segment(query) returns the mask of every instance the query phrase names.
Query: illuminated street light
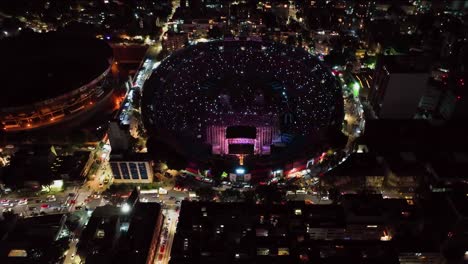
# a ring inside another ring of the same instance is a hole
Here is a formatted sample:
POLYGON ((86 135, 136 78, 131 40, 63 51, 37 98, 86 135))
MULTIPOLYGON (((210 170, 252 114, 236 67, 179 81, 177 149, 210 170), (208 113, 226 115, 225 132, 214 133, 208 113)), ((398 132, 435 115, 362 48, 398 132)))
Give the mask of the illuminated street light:
POLYGON ((245 173, 245 169, 243 168, 238 168, 234 171, 236 171, 236 174, 244 174, 245 173))
POLYGON ((52 188, 60 189, 60 190, 62 189, 64 185, 64 181, 62 180, 53 180, 53 183, 49 186, 52 188))
POLYGON ((359 95, 360 85, 358 83, 354 83, 352 89, 354 97, 358 97, 359 95))
POLYGON ((126 214, 130 212, 131 208, 130 205, 129 205, 126 203, 123 204, 121 209, 122 213, 126 214))

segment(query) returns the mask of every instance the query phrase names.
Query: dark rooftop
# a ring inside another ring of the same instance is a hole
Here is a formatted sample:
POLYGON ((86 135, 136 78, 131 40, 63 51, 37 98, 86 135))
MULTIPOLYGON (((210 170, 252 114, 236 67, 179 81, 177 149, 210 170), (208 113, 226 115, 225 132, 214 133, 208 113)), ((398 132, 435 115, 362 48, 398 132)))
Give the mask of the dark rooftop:
POLYGON ((390 74, 395 73, 428 73, 430 69, 430 58, 425 56, 419 55, 394 55, 390 56, 381 56, 377 59, 382 61, 377 63, 383 63, 387 70, 390 74))
POLYGON ((86 256, 88 262, 93 263, 92 259, 101 257, 98 255, 105 255, 114 249, 120 235, 120 218, 121 212, 120 208, 108 205, 101 207, 97 207, 90 218, 86 227, 82 232, 80 241, 77 246, 79 254, 82 254, 86 256))
MULTIPOLYGON (((5 234, 2 240, 0 240, 0 263, 39 263, 49 257, 52 257, 53 261, 57 261, 56 257, 46 254, 49 253, 54 254, 50 251, 60 250, 54 246, 58 244, 57 240, 60 240, 60 231, 63 230, 66 217, 64 214, 56 214, 50 215, 21 219, 18 219, 9 232, 5 234), (8 257, 10 251, 16 249, 26 251, 27 256, 23 257, 8 257)), ((68 239, 60 241, 68 244, 68 239)))
POLYGON ((381 164, 377 160, 376 154, 371 153, 353 153, 348 159, 326 174, 332 176, 367 176, 384 176, 384 170, 381 164))
POLYGON ((118 260, 118 263, 133 263, 131 264, 147 263, 148 254, 151 249, 151 245, 153 241, 153 237, 157 228, 161 228, 158 224, 158 220, 161 214, 161 206, 157 203, 137 203, 133 209, 133 213, 128 232, 126 237, 123 237, 119 243, 119 247, 117 256, 118 260))
POLYGON ((9 107, 22 106, 56 97, 78 88, 96 78, 106 70, 109 65, 112 51, 106 43, 100 40, 92 38, 79 38, 55 32, 44 34, 31 34, 21 35, 17 37, 0 40, 0 56, 2 60, 0 72, 3 83, 2 95, 0 99, 0 107, 9 107))
MULTIPOLYGON (((171 263, 299 263, 398 263, 396 252, 391 243, 385 243, 378 241, 358 241, 313 239, 307 234, 310 227, 313 234, 317 230, 340 230, 345 228, 343 210, 340 205, 307 205, 302 202, 273 205, 238 203, 223 203, 189 202, 183 201, 176 235, 172 249, 171 263)), ((399 205, 405 205, 403 201, 393 201, 385 209, 398 212, 399 205)), ((376 197, 380 202, 382 197, 376 197)))
POLYGON ((468 147, 468 126, 462 123, 447 123, 443 125, 438 125, 432 124, 425 120, 367 120, 364 136, 359 140, 368 146, 370 151, 416 152, 435 151, 465 151, 468 147))
POLYGON ((147 153, 131 153, 125 152, 127 153, 123 153, 111 154, 110 159, 111 157, 111 161, 150 161, 152 160, 152 156, 147 153))
POLYGON ((384 158, 390 170, 397 176, 422 176, 426 174, 426 170, 422 164, 416 160, 416 156, 412 153, 392 153, 384 155, 384 158))
POLYGON ((464 152, 432 152, 421 155, 424 160, 429 163, 433 171, 440 180, 445 179, 453 179, 454 181, 461 180, 467 180, 468 170, 468 153, 464 152))

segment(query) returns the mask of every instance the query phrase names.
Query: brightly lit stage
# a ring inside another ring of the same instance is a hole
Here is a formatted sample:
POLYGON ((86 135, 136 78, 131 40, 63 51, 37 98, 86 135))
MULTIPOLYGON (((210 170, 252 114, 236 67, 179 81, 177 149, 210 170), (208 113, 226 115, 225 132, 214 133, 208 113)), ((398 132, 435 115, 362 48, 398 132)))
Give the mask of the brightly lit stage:
POLYGON ((271 152, 271 145, 273 144, 273 140, 279 136, 279 129, 274 127, 258 127, 236 126, 229 127, 221 126, 210 126, 207 130, 207 142, 212 148, 212 153, 215 155, 269 155, 271 152))

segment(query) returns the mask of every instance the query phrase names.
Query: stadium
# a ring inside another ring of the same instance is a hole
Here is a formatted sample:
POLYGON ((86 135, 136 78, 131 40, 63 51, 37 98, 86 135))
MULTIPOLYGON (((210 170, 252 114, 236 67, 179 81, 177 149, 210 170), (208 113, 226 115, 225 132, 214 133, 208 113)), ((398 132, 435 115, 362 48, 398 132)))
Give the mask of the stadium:
POLYGON ((113 59, 111 48, 104 42, 93 38, 73 37, 60 33, 55 33, 43 34, 27 34, 12 38, 7 38, 0 41, 0 52, 2 59, 0 71, 3 77, 2 92, 0 99, 0 127, 6 132, 13 132, 24 131, 46 127, 74 119, 91 110, 103 100, 110 97, 111 89, 108 84, 108 74, 111 68, 113 59))
POLYGON ((173 161, 176 167, 194 167, 201 169, 235 170, 236 166, 242 165, 255 175, 254 170, 266 172, 299 161, 305 164, 307 159, 333 144, 331 138, 340 133, 343 117, 343 101, 340 86, 329 70, 314 57, 304 50, 276 43, 253 41, 225 40, 197 44, 176 52, 162 61, 145 84, 142 108, 145 125, 151 137, 148 146, 159 159, 173 161))

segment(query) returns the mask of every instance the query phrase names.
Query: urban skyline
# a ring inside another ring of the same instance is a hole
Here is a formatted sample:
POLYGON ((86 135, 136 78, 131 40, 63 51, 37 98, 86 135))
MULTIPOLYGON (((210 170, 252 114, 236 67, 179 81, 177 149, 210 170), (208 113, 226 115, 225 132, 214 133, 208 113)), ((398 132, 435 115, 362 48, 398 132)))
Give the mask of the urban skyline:
POLYGON ((234 1, 230 0, 8 0, 0 2, 0 50, 3 80, 0 107, 0 263, 146 263, 150 264, 209 263, 318 263, 459 264, 468 262, 468 94, 465 82, 468 77, 468 2, 459 0, 313 0, 234 1))

